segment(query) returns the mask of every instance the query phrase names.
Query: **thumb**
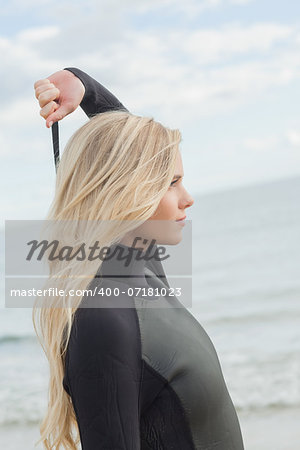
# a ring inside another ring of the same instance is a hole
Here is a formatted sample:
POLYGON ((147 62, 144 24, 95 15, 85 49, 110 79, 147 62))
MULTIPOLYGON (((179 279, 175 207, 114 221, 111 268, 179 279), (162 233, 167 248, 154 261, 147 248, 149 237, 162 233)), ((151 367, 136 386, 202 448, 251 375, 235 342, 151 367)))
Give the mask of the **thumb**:
POLYGON ((64 104, 66 105, 61 105, 58 109, 48 116, 46 120, 46 125, 49 129, 53 124, 53 123, 57 122, 61 120, 67 115, 72 112, 68 106, 68 105, 64 104))

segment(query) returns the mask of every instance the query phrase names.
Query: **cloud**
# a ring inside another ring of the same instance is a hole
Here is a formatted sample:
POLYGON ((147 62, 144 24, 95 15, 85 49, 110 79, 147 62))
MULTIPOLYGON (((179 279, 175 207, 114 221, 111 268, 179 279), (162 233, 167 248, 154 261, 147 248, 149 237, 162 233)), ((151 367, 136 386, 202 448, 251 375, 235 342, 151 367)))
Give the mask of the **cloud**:
POLYGON ((34 122, 39 111, 38 103, 34 99, 32 95, 32 98, 22 98, 11 103, 7 107, 0 110, 0 121, 4 127, 12 126, 16 126, 16 122, 20 122, 22 126, 28 126, 34 122))
POLYGON ((245 27, 234 24, 229 24, 217 29, 202 29, 190 32, 184 31, 170 33, 166 38, 170 48, 176 48, 176 51, 190 57, 194 64, 200 67, 207 64, 228 62, 233 57, 241 56, 244 58, 250 53, 249 57, 255 52, 256 58, 268 51, 278 42, 286 42, 292 35, 294 31, 292 27, 278 24, 266 23, 258 23, 245 27))
POLYGON ((36 42, 40 42, 46 39, 52 38, 58 35, 59 33, 59 28, 56 26, 46 26, 44 27, 38 27, 26 29, 17 34, 16 39, 16 41, 21 43, 24 45, 29 44, 36 42))
POLYGON ((250 3, 256 0, 229 0, 229 4, 230 3, 234 5, 245 5, 250 3))
POLYGON ((229 6, 240 6, 245 5, 252 2, 254 0, 185 0, 184 2, 181 0, 152 0, 151 2, 144 0, 137 3, 135 8, 137 13, 144 14, 152 11, 157 12, 167 11, 169 15, 175 14, 179 14, 188 20, 194 20, 196 16, 200 15, 207 11, 211 10, 217 10, 224 7, 229 6))
MULTIPOLYGON (((22 12, 39 14, 45 26, 28 26, 26 19, 24 14, 24 25, 14 34, 0 37, 1 65, 0 70, 2 89, 0 110, 1 130, 0 141, 3 160, 14 162, 14 158, 18 160, 13 170, 17 174, 27 164, 39 159, 40 165, 53 163, 50 134, 39 115, 39 108, 33 96, 33 85, 34 81, 64 67, 73 66, 81 68, 108 87, 134 113, 151 115, 170 126, 191 131, 191 148, 199 149, 199 123, 210 123, 212 128, 218 127, 219 113, 224 118, 231 114, 232 119, 247 115, 247 107, 251 104, 263 109, 266 93, 276 96, 277 86, 284 92, 285 86, 299 81, 300 46, 299 27, 287 21, 260 22, 259 13, 251 24, 246 16, 241 22, 227 23, 218 13, 215 27, 212 12, 237 5, 239 11, 250 1, 226 0, 213 1, 183 0, 113 0, 81 2, 24 0, 19 7, 22 12), (202 26, 205 11, 209 12, 211 26, 202 26), (208 117, 209 121, 199 120, 208 117)), ((293 155, 299 143, 299 134, 296 127, 292 126, 285 139, 257 133, 247 139, 241 139, 249 153, 267 161, 275 145, 279 153, 281 144, 294 146, 293 155)), ((226 172, 223 178, 234 177, 243 163, 239 145, 229 154, 229 149, 234 147, 235 137, 232 131, 226 135, 227 149, 223 159, 232 163, 234 169, 222 165, 226 172)), ((72 115, 69 122, 66 118, 60 128, 62 147, 70 135, 86 118, 72 115)), ((212 161, 202 168, 214 182, 214 159, 218 150, 211 146, 212 161)), ((285 155, 273 162, 273 173, 280 172, 285 155)), ((5 13, 14 12, 18 9, 18 1, 5 5, 5 13)), ((280 103, 274 112, 274 117, 280 115, 280 103)), ((268 172, 267 165, 260 164, 262 172, 268 172)), ((209 135, 200 142, 205 146, 209 141, 209 135)), ((287 160, 286 173, 292 165, 287 160)), ((271 122, 274 118, 268 117, 266 121, 271 122)))
MULTIPOLYGON (((84 38, 77 32, 79 25, 75 20, 72 26, 62 29, 57 25, 25 29, 14 37, 0 39, 0 46, 3 56, 1 70, 3 91, 0 119, 7 126, 2 138, 7 140, 11 129, 21 122, 25 127, 37 126, 34 116, 38 117, 39 110, 33 95, 33 84, 35 80, 70 65, 82 68, 112 90, 129 109, 136 113, 152 115, 172 126, 183 126, 186 122, 196 121, 201 117, 232 110, 258 97, 266 90, 286 84, 298 77, 299 50, 290 45, 298 31, 292 26, 269 23, 254 24, 244 27, 237 25, 225 25, 216 29, 194 29, 143 31, 121 27, 111 40, 109 33, 104 44, 102 39, 111 24, 108 20, 113 12, 107 6, 100 18, 100 25, 106 22, 105 27, 96 26, 96 18, 83 18, 84 38)), ((119 15, 113 20, 121 20, 119 15)))
POLYGON ((57 27, 38 27, 40 28, 27 29, 11 38, 0 38, 1 65, 0 69, 1 85, 2 90, 1 95, 1 109, 7 108, 7 105, 19 100, 23 97, 29 97, 33 92, 33 84, 36 78, 41 78, 43 73, 47 73, 57 66, 58 60, 47 57, 47 55, 42 55, 35 48, 36 43, 42 47, 46 41, 52 39, 58 35, 59 31, 57 27))
POLYGON ((297 77, 297 49, 290 48, 296 31, 292 26, 270 23, 259 23, 244 27, 237 25, 225 25, 216 29, 194 29, 139 30, 120 28, 112 37, 107 27, 115 28, 102 14, 99 26, 95 26, 96 18, 83 20, 84 35, 75 32, 77 25, 75 22, 71 28, 62 29, 59 34, 39 45, 36 41, 33 46, 35 53, 40 55, 41 61, 48 61, 47 66, 56 58, 57 68, 73 65, 83 68, 115 92, 119 92, 127 106, 131 104, 140 111, 161 111, 164 118, 171 115, 173 111, 185 116, 197 114, 211 115, 226 108, 233 108, 258 96, 265 90, 274 86, 286 84, 297 77), (105 21, 105 27, 100 25, 105 21))
POLYGON ((277 146, 279 142, 279 138, 276 136, 263 136, 265 137, 261 137, 257 138, 253 137, 248 138, 243 141, 243 145, 246 149, 261 152, 267 150, 271 150, 277 146))
MULTIPOLYGON (((28 12, 36 14, 40 13, 43 16, 47 15, 50 18, 56 17, 59 20, 58 13, 64 13, 61 19, 65 24, 70 20, 97 13, 102 12, 105 17, 113 11, 116 15, 120 11, 129 10, 134 11, 140 14, 146 14, 150 12, 160 13, 165 10, 168 14, 179 13, 189 19, 195 19, 195 15, 201 14, 208 10, 212 10, 232 5, 243 5, 253 2, 253 0, 184 0, 151 0, 128 0, 125 2, 121 0, 91 0, 87 2, 81 1, 74 2, 73 0, 62 0, 58 2, 49 0, 12 0, 9 2, 4 3, 1 11, 4 16, 15 15, 16 11, 24 13, 28 12)), ((100 14, 98 19, 102 20, 100 14)))
MULTIPOLYGON (((282 66, 282 59, 295 33, 294 27, 273 23, 258 23, 249 25, 227 24, 214 28, 176 27, 169 23, 165 28, 157 29, 150 19, 146 30, 128 26, 128 17, 151 11, 158 13, 163 8, 188 14, 198 14, 202 8, 220 7, 234 0, 188 0, 184 3, 180 0, 127 1, 126 5, 120 0, 82 2, 76 3, 64 0, 58 3, 43 2, 44 11, 51 18, 58 17, 55 25, 25 29, 14 37, 0 40, 0 47, 3 54, 1 74, 3 86, 2 103, 17 101, 19 96, 29 95, 34 80, 67 66, 76 66, 88 71, 113 90, 119 93, 140 110, 163 110, 164 117, 177 108, 184 109, 190 108, 200 114, 211 114, 225 107, 235 107, 254 95, 253 89, 259 94, 268 87, 292 80, 295 76, 295 63, 290 59, 282 66)), ((25 4, 32 6, 36 0, 27 0, 25 4)))
POLYGON ((224 3, 224 0, 186 0, 183 2, 180 0, 152 0, 151 2, 143 1, 137 6, 137 12, 142 13, 147 13, 150 11, 168 10, 170 14, 171 13, 178 13, 183 14, 186 18, 191 19, 197 15, 208 9, 216 8, 224 3))
POLYGON ((286 135, 288 141, 291 146, 294 147, 300 148, 300 128, 296 130, 289 130, 286 135))

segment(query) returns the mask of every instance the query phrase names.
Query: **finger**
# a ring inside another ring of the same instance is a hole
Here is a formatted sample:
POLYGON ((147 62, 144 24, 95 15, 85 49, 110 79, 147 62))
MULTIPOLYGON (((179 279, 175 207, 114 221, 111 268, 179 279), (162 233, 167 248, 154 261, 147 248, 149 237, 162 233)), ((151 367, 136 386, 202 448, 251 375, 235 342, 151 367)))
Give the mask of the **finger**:
POLYGON ((34 89, 38 88, 39 86, 44 84, 48 84, 50 83, 49 79, 40 79, 42 80, 37 80, 34 84, 34 89))
POLYGON ((44 83, 39 86, 40 87, 35 88, 35 96, 38 100, 39 95, 44 92, 51 89, 56 88, 56 86, 52 83, 44 83))
POLYGON ((51 114, 58 109, 59 105, 56 102, 52 101, 51 101, 43 107, 40 111, 40 115, 45 119, 47 119, 50 114, 51 114))
POLYGON ((46 124, 46 125, 49 129, 52 125, 54 123, 61 120, 73 110, 67 105, 62 105, 53 113, 52 113, 47 117, 46 124))
POLYGON ((51 89, 45 91, 40 94, 38 98, 39 104, 42 109, 47 103, 53 101, 59 97, 60 93, 59 89, 55 88, 51 88, 51 89))

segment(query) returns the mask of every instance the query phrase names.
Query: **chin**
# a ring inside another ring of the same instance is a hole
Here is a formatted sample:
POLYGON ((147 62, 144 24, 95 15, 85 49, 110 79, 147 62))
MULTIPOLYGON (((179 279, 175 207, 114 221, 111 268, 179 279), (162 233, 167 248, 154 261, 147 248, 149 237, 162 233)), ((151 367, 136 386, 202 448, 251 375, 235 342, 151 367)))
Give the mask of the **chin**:
POLYGON ((182 239, 182 234, 180 230, 179 232, 175 233, 169 234, 166 236, 160 236, 154 237, 155 240, 157 245, 176 245, 180 243, 182 239))
POLYGON ((156 245, 176 245, 180 243, 182 239, 182 226, 172 220, 163 220, 151 221, 147 221, 135 230, 135 235, 145 239, 149 241, 154 240, 156 245))

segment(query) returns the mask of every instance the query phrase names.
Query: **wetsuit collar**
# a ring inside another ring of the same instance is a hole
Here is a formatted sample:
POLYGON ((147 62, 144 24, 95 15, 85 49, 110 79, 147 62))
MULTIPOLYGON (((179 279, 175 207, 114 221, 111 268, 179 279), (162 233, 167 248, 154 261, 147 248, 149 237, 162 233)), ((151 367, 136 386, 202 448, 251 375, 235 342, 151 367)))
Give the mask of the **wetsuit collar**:
POLYGON ((101 277, 113 279, 116 281, 124 282, 127 284, 143 287, 149 287, 145 276, 145 268, 149 260, 154 257, 155 247, 147 253, 138 248, 130 247, 120 243, 110 245, 110 250, 103 261, 100 270, 101 277))

